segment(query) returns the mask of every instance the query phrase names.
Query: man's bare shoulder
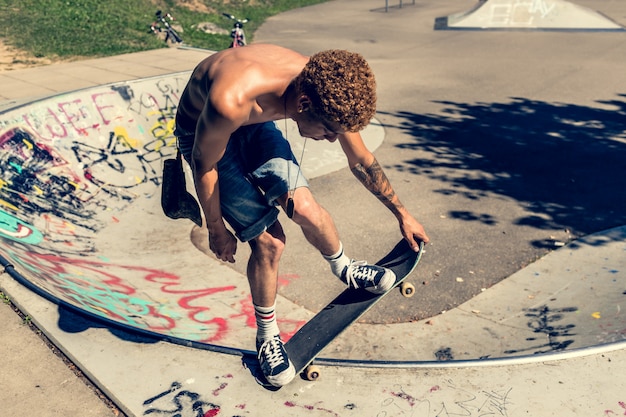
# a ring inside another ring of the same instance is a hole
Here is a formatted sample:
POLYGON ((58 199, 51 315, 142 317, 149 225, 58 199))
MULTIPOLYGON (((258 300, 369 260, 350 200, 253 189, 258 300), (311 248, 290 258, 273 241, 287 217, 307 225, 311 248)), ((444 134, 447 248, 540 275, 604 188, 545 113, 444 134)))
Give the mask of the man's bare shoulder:
POLYGON ((194 72, 196 77, 201 78, 207 78, 211 80, 216 80, 220 78, 235 75, 240 78, 245 72, 255 71, 277 73, 294 73, 294 76, 301 71, 308 60, 308 57, 289 49, 275 45, 265 44, 253 44, 240 48, 230 48, 216 53, 208 57, 199 64, 194 72))
POLYGON ((308 57, 294 51, 278 46, 266 44, 253 44, 240 48, 233 48, 218 52, 203 62, 194 74, 196 88, 208 89, 207 93, 216 110, 224 114, 245 113, 248 122, 255 122, 264 121, 276 118, 279 111, 284 115, 284 105, 281 100, 279 104, 276 99, 281 96, 289 84, 302 70, 308 61, 308 57))
POLYGON ((178 113, 181 120, 186 118, 192 121, 197 120, 204 109, 206 109, 206 117, 213 115, 242 124, 258 123, 279 118, 285 114, 284 100, 280 99, 290 83, 303 69, 309 58, 297 52, 279 46, 266 44, 253 44, 240 48, 230 48, 211 55, 197 65, 181 98, 178 113))

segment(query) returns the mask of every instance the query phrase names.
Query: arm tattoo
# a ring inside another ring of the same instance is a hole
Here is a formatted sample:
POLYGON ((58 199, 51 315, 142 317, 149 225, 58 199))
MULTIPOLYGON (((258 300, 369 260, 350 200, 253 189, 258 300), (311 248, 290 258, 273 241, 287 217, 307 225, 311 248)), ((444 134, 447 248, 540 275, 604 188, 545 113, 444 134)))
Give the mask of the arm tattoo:
POLYGON ((372 193, 388 208, 394 213, 396 213, 403 207, 396 195, 390 183, 378 161, 375 159, 371 166, 367 168, 360 164, 358 164, 352 168, 352 172, 367 189, 372 193))

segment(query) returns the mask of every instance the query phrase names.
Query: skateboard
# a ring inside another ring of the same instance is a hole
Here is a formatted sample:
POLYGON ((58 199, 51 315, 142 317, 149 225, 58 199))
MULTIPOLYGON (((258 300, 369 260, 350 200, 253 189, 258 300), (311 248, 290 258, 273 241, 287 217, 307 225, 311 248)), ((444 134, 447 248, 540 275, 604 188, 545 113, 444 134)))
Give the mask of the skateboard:
POLYGON ((414 252, 409 246, 404 238, 389 253, 375 264, 391 269, 396 274, 396 283, 390 290, 382 294, 374 294, 363 289, 346 289, 310 320, 284 344, 286 351, 298 374, 311 381, 318 379, 321 373, 318 367, 312 364, 317 355, 347 328, 357 320, 394 288, 399 287, 404 297, 411 297, 416 292, 413 285, 404 281, 417 265, 423 252, 423 242, 420 242, 420 252, 414 252))

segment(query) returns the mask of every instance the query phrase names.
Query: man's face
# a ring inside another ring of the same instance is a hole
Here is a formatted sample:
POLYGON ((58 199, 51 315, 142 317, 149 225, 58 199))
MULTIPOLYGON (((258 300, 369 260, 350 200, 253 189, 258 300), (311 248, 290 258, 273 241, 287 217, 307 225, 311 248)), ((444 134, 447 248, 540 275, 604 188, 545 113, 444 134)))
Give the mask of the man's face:
POLYGON ((307 111, 299 113, 295 120, 298 126, 299 132, 301 136, 315 140, 321 141, 322 140, 326 140, 330 142, 335 142, 340 134, 345 133, 345 130, 340 127, 337 123, 328 122, 314 116, 312 112, 307 111))

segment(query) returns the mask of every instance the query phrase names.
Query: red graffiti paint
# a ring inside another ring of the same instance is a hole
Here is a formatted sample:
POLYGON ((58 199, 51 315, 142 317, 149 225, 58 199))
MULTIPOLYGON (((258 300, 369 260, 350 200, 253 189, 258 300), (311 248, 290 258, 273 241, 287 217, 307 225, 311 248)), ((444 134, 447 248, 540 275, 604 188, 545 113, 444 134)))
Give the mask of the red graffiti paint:
POLYGON ((228 385, 227 383, 223 383, 221 384, 220 384, 219 388, 216 389, 212 391, 213 396, 218 396, 222 390, 226 388, 228 385))
POLYGON ((175 301, 191 321, 202 325, 207 336, 200 342, 213 342, 223 339, 229 330, 228 317, 217 317, 210 315, 210 308, 202 297, 209 297, 221 292, 233 291, 235 286, 195 289, 184 289, 179 276, 168 272, 139 266, 123 265, 31 252, 20 253, 13 253, 11 257, 19 267, 36 274, 48 286, 53 294, 60 295, 87 311, 95 312, 107 318, 130 325, 136 325, 160 333, 172 331, 177 327, 176 319, 159 311, 160 305, 139 297, 135 284, 131 284, 132 276, 159 285, 161 293, 175 295, 175 301), (201 318, 205 314, 209 318, 201 318))
POLYGON ((391 394, 396 397, 404 400, 412 407, 414 407, 416 403, 416 398, 410 395, 403 392, 392 392, 391 394))

